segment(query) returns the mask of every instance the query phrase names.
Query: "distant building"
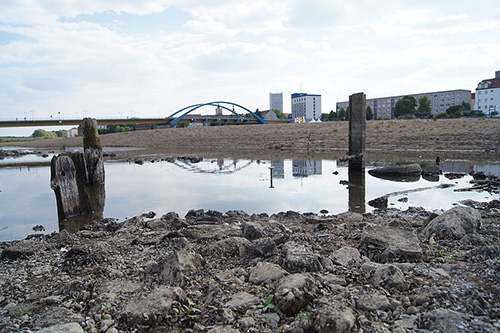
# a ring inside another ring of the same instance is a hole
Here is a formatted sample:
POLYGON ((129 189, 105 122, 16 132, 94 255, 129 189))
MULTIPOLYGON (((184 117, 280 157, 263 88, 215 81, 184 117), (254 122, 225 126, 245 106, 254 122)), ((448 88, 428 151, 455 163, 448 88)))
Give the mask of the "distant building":
POLYGON ((79 130, 77 127, 76 127, 69 129, 67 132, 67 137, 69 138, 78 136, 79 130))
MULTIPOLYGON (((432 114, 436 115, 440 113, 444 113, 450 106, 461 105, 463 102, 471 104, 471 90, 466 90, 458 89, 456 90, 445 91, 403 95, 368 99, 366 101, 367 108, 369 105, 374 115, 374 119, 389 119, 394 118, 394 112, 396 103, 405 96, 411 96, 415 98, 418 104, 418 99, 424 96, 428 97, 431 103, 432 114)), ((338 112, 342 107, 346 111, 349 105, 348 100, 347 102, 338 102, 336 106, 338 112)))
POLYGON ((223 116, 223 111, 222 107, 218 106, 217 105, 216 112, 216 116, 220 117, 223 116))
POLYGON ((308 94, 304 93, 295 93, 291 95, 291 100, 292 120, 295 122, 309 122, 312 120, 319 120, 321 117, 321 95, 308 94))
POLYGON ((483 112, 487 116, 491 116, 498 117, 500 112, 500 71, 496 71, 495 78, 482 80, 478 85, 476 89, 475 109, 483 112))
POLYGON ((282 114, 283 112, 283 94, 281 93, 270 93, 269 96, 269 105, 270 110, 279 110, 282 114))
POLYGON ((264 110, 266 111, 260 111, 260 117, 264 119, 265 120, 279 120, 279 119, 274 111, 268 110, 264 110))

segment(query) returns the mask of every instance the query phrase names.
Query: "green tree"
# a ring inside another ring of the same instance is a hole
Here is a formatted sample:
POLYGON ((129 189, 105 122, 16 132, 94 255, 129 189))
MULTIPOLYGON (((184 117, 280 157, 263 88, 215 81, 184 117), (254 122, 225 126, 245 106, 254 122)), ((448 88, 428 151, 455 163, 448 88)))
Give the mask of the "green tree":
POLYGON ((449 118, 460 118, 461 116, 461 111, 465 110, 464 106, 460 105, 453 105, 455 106, 450 106, 446 111, 447 114, 449 118))
POLYGON ((54 132, 50 132, 42 129, 38 129, 34 131, 32 135, 33 138, 57 138, 57 134, 54 132))
POLYGON ((366 120, 372 120, 373 118, 373 112, 370 106, 367 106, 366 111, 366 120))
POLYGON ((338 113, 338 119, 341 120, 348 120, 348 112, 343 108, 341 108, 338 113))
POLYGON ((286 119, 286 116, 279 110, 275 109, 271 110, 274 112, 279 119, 286 119))
POLYGON ((326 118, 330 121, 336 120, 338 117, 337 112, 334 112, 332 109, 328 115, 328 118, 326 118))
POLYGON ((415 112, 415 108, 417 107, 417 103, 414 97, 410 96, 405 96, 400 100, 396 103, 394 113, 395 116, 398 117, 402 115, 414 114, 415 112))
POLYGON ((463 109, 469 111, 471 110, 471 106, 470 104, 465 102, 464 100, 462 103, 462 106, 465 108, 463 109))
POLYGON ((421 96, 418 101, 419 105, 417 111, 420 117, 422 117, 422 118, 430 116, 432 110, 431 106, 431 102, 429 98, 426 96, 421 96))

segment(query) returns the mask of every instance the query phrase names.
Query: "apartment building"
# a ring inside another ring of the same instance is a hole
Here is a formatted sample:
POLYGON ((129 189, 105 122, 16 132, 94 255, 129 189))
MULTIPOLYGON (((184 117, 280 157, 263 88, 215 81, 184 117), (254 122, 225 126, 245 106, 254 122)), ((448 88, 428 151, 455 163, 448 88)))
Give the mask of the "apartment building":
POLYGON ((283 112, 283 93, 270 93, 269 96, 269 110, 279 110, 282 114, 283 112))
POLYGON ((498 117, 500 112, 500 71, 495 71, 495 78, 482 80, 478 85, 476 89, 475 98, 475 109, 483 112, 485 116, 492 117, 498 117))
POLYGON ((291 100, 292 118, 294 122, 309 122, 313 120, 319 120, 321 117, 321 95, 301 93, 295 93, 291 95, 291 100))
MULTIPOLYGON (((461 105, 463 102, 471 104, 471 90, 456 89, 458 90, 454 90, 413 94, 375 98, 366 100, 366 105, 372 109, 374 115, 374 119, 390 119, 394 117, 394 110, 397 102, 405 96, 411 96, 415 98, 418 103, 420 97, 427 96, 431 103, 432 114, 434 115, 445 112, 450 106, 457 105, 461 105)), ((335 105, 338 112, 343 107, 346 111, 350 103, 348 102, 340 102, 335 105)))

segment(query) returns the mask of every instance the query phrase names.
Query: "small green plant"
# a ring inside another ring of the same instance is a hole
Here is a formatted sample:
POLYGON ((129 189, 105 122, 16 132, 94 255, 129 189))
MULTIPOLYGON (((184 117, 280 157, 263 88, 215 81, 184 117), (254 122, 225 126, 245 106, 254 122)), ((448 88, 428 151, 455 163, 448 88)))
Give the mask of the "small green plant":
POLYGON ((273 309, 275 306, 273 302, 275 296, 272 294, 271 294, 264 300, 262 304, 261 304, 256 307, 263 310, 261 311, 265 311, 268 309, 273 309))
POLYGON ((195 303, 191 299, 187 298, 185 304, 180 304, 172 309, 175 314, 167 315, 167 318, 173 321, 177 321, 196 320, 200 317, 201 313, 200 306, 195 303))
POLYGON ((67 145, 62 145, 58 148, 60 149, 58 150, 65 151, 67 147, 65 146, 67 145))
POLYGON ((296 319, 301 320, 308 321, 312 319, 312 315, 311 312, 303 310, 296 315, 296 319))
POLYGON ((112 304, 108 302, 109 303, 102 304, 101 307, 101 311, 105 313, 109 312, 109 311, 112 307, 113 305, 112 304))
POLYGON ((29 314, 23 310, 21 310, 19 314, 19 318, 21 318, 26 315, 29 314))
POLYGON ((338 131, 335 127, 332 131, 336 133, 337 131, 338 133, 338 131))

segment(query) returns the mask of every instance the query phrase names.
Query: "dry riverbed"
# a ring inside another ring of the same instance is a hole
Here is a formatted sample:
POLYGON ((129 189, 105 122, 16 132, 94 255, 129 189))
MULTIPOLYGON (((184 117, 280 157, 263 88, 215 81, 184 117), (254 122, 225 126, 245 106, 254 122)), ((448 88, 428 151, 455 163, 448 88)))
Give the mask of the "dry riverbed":
MULTIPOLYGON (((36 331, 47 332, 335 332, 497 332, 500 327, 500 202, 496 200, 488 203, 468 202, 440 214, 413 207, 405 211, 382 209, 363 215, 350 212, 337 215, 285 212, 271 216, 241 212, 191 211, 183 218, 172 212, 147 213, 119 223, 111 219, 94 221, 75 233, 34 234, 24 240, 0 243, 0 332, 36 331)), ((138 150, 116 150, 117 158, 153 156, 167 152, 191 152, 199 156, 248 157, 256 155, 265 158, 303 154, 337 158, 345 154, 347 145, 347 122, 338 123, 216 127, 160 130, 104 135, 100 139, 105 147, 130 147, 138 150)), ((372 156, 382 153, 396 161, 406 156, 470 156, 495 161, 499 159, 500 119, 458 119, 454 120, 379 121, 367 123, 367 145, 372 156)), ((82 146, 81 138, 27 142, 22 145, 47 149, 82 146)))

